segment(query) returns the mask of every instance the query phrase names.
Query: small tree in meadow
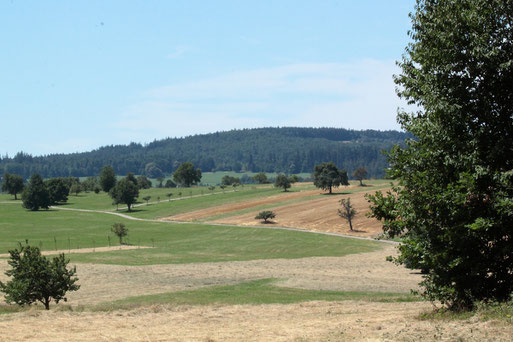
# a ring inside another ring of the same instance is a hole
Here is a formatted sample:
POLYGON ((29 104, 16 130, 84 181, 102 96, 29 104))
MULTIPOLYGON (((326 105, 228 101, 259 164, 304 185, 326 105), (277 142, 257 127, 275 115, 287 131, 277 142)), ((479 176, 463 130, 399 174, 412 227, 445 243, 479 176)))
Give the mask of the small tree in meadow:
POLYGON ((172 197, 173 193, 167 193, 166 195, 168 198, 168 202, 170 202, 170 198, 172 197))
POLYGON ((367 179, 367 170, 361 166, 354 171, 352 175, 354 179, 358 180, 360 182, 360 186, 363 186, 363 180, 366 179, 367 179))
POLYGON ((128 234, 128 230, 124 224, 122 223, 114 223, 111 228, 111 230, 119 239, 120 244, 123 244, 122 239, 128 234))
POLYGON ((353 231, 352 220, 356 214, 357 213, 355 209, 352 206, 350 202, 350 198, 346 199, 341 199, 340 201, 342 208, 343 209, 338 209, 338 213, 340 217, 345 218, 348 222, 351 231, 353 231))
POLYGON ((278 188, 283 188, 286 193, 287 189, 291 187, 291 183, 289 179, 285 175, 281 174, 276 177, 274 186, 278 188))
POLYGON ((263 211, 261 212, 254 218, 260 220, 264 220, 263 223, 269 223, 268 219, 272 219, 276 217, 275 213, 271 211, 263 211))
POLYGON ((144 198, 143 196, 143 201, 144 199, 147 203, 148 206, 149 202, 150 198, 151 200, 151 196, 145 196, 144 198))
POLYGON ((19 244, 19 249, 10 250, 10 259, 8 263, 12 268, 4 273, 12 279, 4 283, 0 282, 0 291, 5 292, 5 298, 8 303, 15 303, 19 305, 29 305, 36 302, 41 302, 44 306, 48 311, 51 300, 58 304, 60 300, 67 301, 66 292, 79 290, 80 285, 76 284, 77 280, 75 267, 68 269, 67 266, 69 260, 65 258, 63 253, 49 261, 46 257, 41 255, 40 248, 31 246, 19 244))

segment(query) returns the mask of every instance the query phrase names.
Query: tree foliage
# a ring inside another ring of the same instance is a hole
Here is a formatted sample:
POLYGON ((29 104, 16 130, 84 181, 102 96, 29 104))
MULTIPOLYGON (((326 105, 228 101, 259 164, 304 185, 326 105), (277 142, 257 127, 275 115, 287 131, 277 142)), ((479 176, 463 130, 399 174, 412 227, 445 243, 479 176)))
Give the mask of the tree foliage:
POLYGON ((337 210, 339 211, 338 212, 339 216, 347 220, 351 231, 353 231, 352 220, 356 215, 357 213, 355 209, 353 207, 350 201, 350 198, 346 199, 342 199, 338 202, 341 204, 342 208, 337 210))
POLYGON ((185 162, 179 166, 177 170, 173 174, 173 178, 176 183, 181 185, 185 187, 189 187, 200 182, 202 175, 200 169, 194 169, 194 165, 190 162, 185 162))
POLYGON ((403 128, 413 134, 417 139, 408 141, 406 148, 395 148, 390 154, 390 175, 398 184, 386 195, 378 194, 369 197, 373 215, 384 222, 384 231, 391 236, 403 235, 404 239, 399 248, 400 254, 396 261, 412 268, 422 268, 429 271, 422 282, 423 294, 429 300, 439 300, 453 308, 471 308, 476 301, 488 300, 507 301, 513 292, 513 44, 513 2, 504 0, 417 0, 416 12, 412 14, 411 44, 407 48, 400 65, 402 72, 396 79, 401 97, 420 108, 414 113, 399 113, 398 120, 403 128))
POLYGON ((359 167, 353 172, 352 177, 360 182, 360 186, 363 186, 363 180, 367 178, 367 170, 363 167, 359 167))
POLYGON ((141 189, 147 189, 151 188, 152 184, 152 182, 145 176, 138 176, 136 182, 138 188, 141 189))
POLYGON ((226 175, 222 177, 221 184, 227 186, 236 185, 234 184, 240 185, 241 183, 241 182, 240 178, 227 175, 226 175))
POLYGON ((66 265, 70 262, 65 258, 64 254, 60 254, 51 261, 42 255, 38 247, 20 244, 19 249, 9 250, 10 258, 8 263, 12 268, 4 273, 13 278, 5 283, 0 282, 0 290, 5 293, 5 298, 8 303, 15 303, 19 305, 29 305, 35 302, 39 302, 43 304, 48 311, 50 303, 53 299, 57 303, 62 300, 67 301, 66 293, 70 291, 77 291, 81 286, 76 284, 77 280, 75 267, 68 269, 66 265))
POLYGON ((30 179, 22 194, 23 207, 30 210, 35 211, 39 210, 41 208, 48 209, 51 203, 49 193, 42 179, 39 174, 33 174, 30 179))
POLYGON ((260 172, 253 176, 254 177, 252 178, 260 184, 268 184, 269 182, 267 176, 264 172, 260 172))
POLYGON ((119 239, 120 246, 122 243, 123 245, 122 238, 128 235, 128 228, 122 223, 115 223, 111 226, 111 230, 119 239))
POLYGON ((291 183, 288 177, 282 174, 280 174, 276 177, 275 181, 274 186, 278 188, 283 188, 285 192, 286 191, 291 187, 291 183))
POLYGON ((103 190, 103 191, 108 192, 116 185, 116 175, 112 166, 108 165, 105 165, 102 169, 99 176, 99 181, 100 185, 103 190))
POLYGON ((110 190, 109 194, 113 200, 115 204, 126 204, 129 212, 131 211, 131 207, 136 201, 139 194, 139 190, 136 185, 127 177, 122 179, 110 190))
POLYGON ((24 186, 23 179, 21 176, 14 174, 10 174, 6 172, 3 177, 2 182, 2 191, 6 192, 12 195, 14 195, 15 199, 16 201, 17 199, 17 194, 23 191, 24 186))
POLYGON ((267 221, 276 217, 275 213, 271 211, 262 211, 254 218, 260 220, 264 220, 264 223, 268 223, 270 221, 267 221))
POLYGON ((33 173, 38 173, 44 178, 73 176, 78 177, 98 175, 104 165, 111 165, 117 174, 133 173, 144 176, 147 163, 154 163, 164 174, 172 174, 183 161, 190 161, 203 172, 224 171, 239 171, 285 173, 289 174, 310 173, 314 166, 322 162, 332 160, 338 165, 343 165, 350 173, 363 164, 371 177, 384 177, 384 170, 388 165, 386 158, 380 151, 389 149, 395 144, 402 144, 410 134, 396 131, 383 131, 369 130, 359 131, 335 128, 282 127, 236 130, 197 135, 181 138, 171 138, 154 141, 146 145, 132 143, 128 145, 105 146, 89 152, 40 156, 32 156, 21 152, 12 157, 0 157, 0 173, 15 173, 26 179, 33 173))
POLYGON ((68 198, 68 194, 70 193, 70 189, 67 182, 64 178, 54 178, 43 181, 48 191, 49 196, 50 204, 54 204, 67 202, 68 198))
POLYGON ((316 165, 314 169, 314 185, 318 188, 325 190, 329 190, 330 195, 332 192, 332 187, 338 187, 341 185, 349 185, 348 181, 347 172, 344 170, 339 170, 333 162, 326 162, 321 164, 316 165))

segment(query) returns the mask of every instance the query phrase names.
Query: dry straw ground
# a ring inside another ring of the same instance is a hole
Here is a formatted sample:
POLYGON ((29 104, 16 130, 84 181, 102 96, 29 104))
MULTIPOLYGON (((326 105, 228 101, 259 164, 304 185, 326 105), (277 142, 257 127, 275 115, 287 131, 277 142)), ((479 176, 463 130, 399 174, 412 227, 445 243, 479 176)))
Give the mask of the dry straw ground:
MULTIPOLYGON (((495 321, 483 322, 476 318, 459 321, 421 320, 418 315, 433 308, 427 303, 383 303, 360 301, 325 302, 316 301, 296 304, 183 306, 159 305, 143 306, 131 310, 107 312, 79 312, 54 310, 49 312, 36 310, 0 316, 0 341, 422 341, 512 341, 513 325, 495 321)), ((169 265, 131 266, 80 264, 78 268, 81 290, 70 295, 70 303, 88 305, 134 296, 198 288, 214 285, 224 285, 265 278, 280 278, 277 286, 321 290, 369 291, 406 293, 421 280, 419 274, 385 261, 385 257, 395 253, 395 246, 383 244, 383 249, 371 253, 350 255, 343 257, 326 257, 169 265)), ((172 220, 198 220, 276 202, 276 207, 271 209, 278 214, 274 225, 373 237, 380 233, 379 223, 364 216, 369 207, 361 192, 352 194, 324 196, 308 201, 279 206, 279 202, 298 199, 319 194, 318 190, 293 193, 286 193, 268 198, 210 208, 168 218, 172 220), (355 232, 349 232, 347 225, 336 213, 340 199, 349 197, 359 214, 355 220, 355 232)), ((258 225, 254 212, 223 218, 215 222, 245 225, 258 225)), ((0 280, 5 280, 6 260, 0 262, 0 280)))

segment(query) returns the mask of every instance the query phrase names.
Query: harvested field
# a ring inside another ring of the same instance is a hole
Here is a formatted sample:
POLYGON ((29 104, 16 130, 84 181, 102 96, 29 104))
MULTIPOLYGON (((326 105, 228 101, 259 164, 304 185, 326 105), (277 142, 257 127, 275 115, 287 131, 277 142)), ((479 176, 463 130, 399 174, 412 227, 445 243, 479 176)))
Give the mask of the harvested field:
MULTIPOLYGON (((342 257, 320 257, 296 259, 277 259, 228 262, 135 266, 104 265, 96 264, 77 264, 77 275, 82 289, 69 295, 70 304, 94 304, 134 296, 192 289, 213 285, 228 285, 265 278, 276 278, 283 279, 275 285, 296 288, 320 290, 357 291, 408 293, 410 289, 415 288, 420 279, 420 275, 386 261, 385 257, 396 252, 392 245, 384 245, 380 251, 362 254, 353 254, 342 257)), ((8 280, 4 274, 8 264, 3 259, 0 263, 0 281, 8 280)))
POLYGON ((482 322, 476 319, 461 321, 424 321, 417 318, 418 314, 431 308, 428 303, 374 303, 353 301, 333 302, 317 302, 281 305, 185 306, 156 305, 127 311, 101 312, 51 312, 34 311, 0 316, 0 339, 13 341, 189 341, 409 341, 510 341, 513 334, 513 326, 500 322, 482 322))
MULTIPOLYGON (((376 192, 376 187, 368 186, 361 191, 349 194, 337 193, 331 195, 325 194, 317 190, 312 190, 293 193, 286 193, 256 200, 214 207, 165 218, 162 220, 169 220, 188 221, 204 219, 208 222, 223 224, 250 226, 263 225, 260 221, 254 218, 258 212, 257 208, 252 213, 237 214, 238 211, 266 204, 276 203, 276 207, 268 208, 277 214, 272 224, 267 224, 266 227, 278 226, 282 227, 301 228, 306 230, 339 233, 367 237, 378 237, 382 232, 382 225, 376 220, 365 215, 369 210, 369 204, 363 195, 376 192), (353 206, 358 213, 353 220, 354 231, 350 231, 347 221, 338 216, 339 202, 343 198, 350 198, 353 206), (284 201, 321 195, 310 200, 284 205, 279 203, 284 201), (207 218, 231 212, 235 215, 211 221, 207 218)), ((343 189, 355 189, 359 186, 352 186, 343 189)))
POLYGON ((185 213, 162 218, 163 221, 193 221, 231 212, 242 210, 253 207, 275 203, 307 197, 314 196, 319 194, 319 190, 306 190, 308 191, 292 192, 283 192, 282 194, 265 197, 247 201, 217 206, 209 208, 192 211, 185 213))

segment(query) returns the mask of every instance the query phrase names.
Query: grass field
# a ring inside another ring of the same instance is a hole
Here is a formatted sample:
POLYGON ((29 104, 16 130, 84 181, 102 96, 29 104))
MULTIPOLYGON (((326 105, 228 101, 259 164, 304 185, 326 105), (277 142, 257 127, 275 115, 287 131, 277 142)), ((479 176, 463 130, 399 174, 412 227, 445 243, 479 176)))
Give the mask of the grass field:
POLYGON ((151 295, 131 297, 108 304, 100 307, 112 309, 113 308, 129 308, 135 305, 169 304, 180 305, 201 305, 224 304, 228 305, 259 304, 285 304, 319 300, 326 301, 355 300, 382 302, 404 302, 419 301, 420 297, 404 293, 357 292, 355 291, 321 291, 300 289, 275 286, 275 279, 263 279, 234 285, 210 287, 187 291, 181 291, 151 295))
POLYGON ((380 245, 371 241, 352 240, 329 236, 290 231, 235 227, 212 226, 197 224, 177 224, 137 221, 133 221, 112 215, 82 212, 51 210, 34 212, 26 210, 15 204, 1 204, 0 209, 0 229, 1 233, 0 252, 5 253, 19 242, 28 239, 30 243, 40 246, 42 250, 46 250, 108 246, 110 236, 110 245, 118 245, 118 240, 110 231, 110 226, 116 222, 125 223, 129 230, 128 242, 137 245, 153 246, 157 248, 70 255, 72 261, 117 264, 140 265, 172 263, 283 258, 295 258, 313 256, 337 256, 374 250, 380 245))

